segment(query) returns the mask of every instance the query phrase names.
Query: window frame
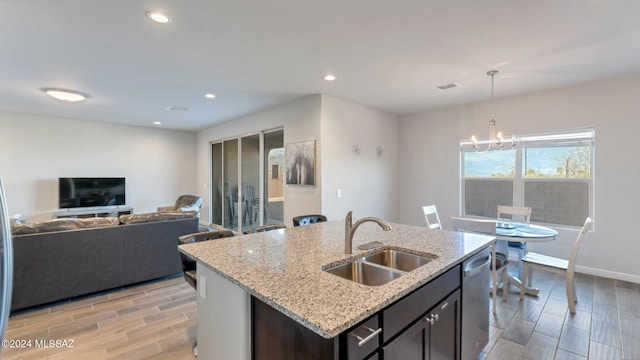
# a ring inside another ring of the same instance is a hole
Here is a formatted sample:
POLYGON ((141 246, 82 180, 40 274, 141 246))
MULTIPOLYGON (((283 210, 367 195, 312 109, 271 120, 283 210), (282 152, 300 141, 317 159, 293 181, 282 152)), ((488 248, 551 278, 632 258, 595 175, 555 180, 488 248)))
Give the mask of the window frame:
MULTIPOLYGON (((488 176, 484 177, 465 177, 465 153, 476 152, 472 142, 467 139, 460 140, 459 175, 459 195, 460 199, 459 208, 459 216, 476 217, 484 216, 466 214, 466 180, 513 181, 513 189, 512 206, 525 206, 525 186, 527 182, 548 182, 557 181, 586 182, 588 187, 588 216, 594 219, 595 207, 594 201, 595 195, 595 128, 579 128, 577 129, 562 130, 540 133, 534 133, 521 135, 516 148, 502 151, 515 151, 515 176, 505 178, 488 176), (523 148, 541 148, 558 147, 569 148, 589 145, 590 149, 590 178, 549 178, 527 177, 524 173, 524 163, 523 148)), ((576 229, 583 225, 558 224, 535 221, 537 223, 558 228, 576 229)), ((481 139, 477 144, 487 144, 489 139, 481 139)))

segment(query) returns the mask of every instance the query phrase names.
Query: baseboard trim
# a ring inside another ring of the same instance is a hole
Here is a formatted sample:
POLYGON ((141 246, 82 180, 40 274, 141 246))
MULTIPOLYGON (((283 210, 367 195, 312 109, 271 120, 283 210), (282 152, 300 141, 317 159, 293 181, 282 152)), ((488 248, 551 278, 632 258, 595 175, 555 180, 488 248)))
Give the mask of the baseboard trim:
POLYGON ((607 270, 576 265, 575 270, 576 272, 608 278, 614 279, 636 283, 640 283, 640 275, 629 274, 612 271, 607 270))

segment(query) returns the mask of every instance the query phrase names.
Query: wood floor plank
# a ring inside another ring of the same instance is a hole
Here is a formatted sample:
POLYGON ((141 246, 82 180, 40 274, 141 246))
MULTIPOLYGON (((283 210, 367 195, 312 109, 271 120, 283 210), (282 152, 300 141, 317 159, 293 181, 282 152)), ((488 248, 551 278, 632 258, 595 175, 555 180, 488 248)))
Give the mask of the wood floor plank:
POLYGON ((591 333, 591 340, 598 343, 608 345, 617 348, 621 348, 621 339, 619 330, 618 326, 598 320, 593 320, 592 324, 591 333))
POLYGON ((522 345, 527 345, 527 344, 535 326, 535 323, 526 321, 518 318, 514 317, 506 328, 503 333, 502 338, 509 340, 522 345))
POLYGON ((536 360, 544 360, 553 359, 559 341, 557 338, 542 334, 534 332, 531 337, 530 341, 526 345, 524 355, 527 359, 536 360))
POLYGON ((565 317, 565 325, 587 330, 591 330, 592 317, 591 312, 576 309, 576 314, 572 314, 568 311, 565 317))
POLYGON ((155 357, 155 355, 161 352, 161 350, 157 343, 147 343, 141 346, 131 345, 127 347, 120 348, 113 352, 107 352, 107 359, 112 360, 132 360, 143 359, 151 357, 155 357))
MULTIPOLYGON (((556 355, 554 360, 588 360, 588 358, 579 355, 565 350, 563 349, 558 348, 556 352, 556 355)), ((597 360, 602 360, 600 359, 594 359, 597 360)))
POLYGON ((568 309, 568 304, 566 298, 562 299, 556 299, 550 297, 545 305, 543 309, 543 313, 553 315, 564 318, 568 309))
POLYGON ((623 333, 622 336, 622 347, 624 359, 640 359, 640 335, 637 333, 633 334, 629 334, 623 333))
POLYGON ((523 356, 525 347, 524 346, 508 340, 503 338, 500 338, 486 359, 489 360, 519 359, 523 356))
POLYGON ((563 328, 558 347, 568 351, 572 352, 581 356, 587 357, 589 349, 590 341, 590 335, 588 330, 580 329, 569 326, 564 326, 563 328))
POLYGON ((621 360, 622 358, 621 349, 593 341, 590 344, 589 354, 589 358, 594 359, 621 360))
POLYGON ((516 313, 515 317, 534 323, 538 321, 538 319, 542 312, 544 306, 528 302, 524 302, 519 308, 516 313))
POLYGON ((503 329, 507 327, 509 323, 514 316, 516 312, 514 310, 499 306, 498 306, 496 310, 496 314, 490 313, 490 325, 503 329))

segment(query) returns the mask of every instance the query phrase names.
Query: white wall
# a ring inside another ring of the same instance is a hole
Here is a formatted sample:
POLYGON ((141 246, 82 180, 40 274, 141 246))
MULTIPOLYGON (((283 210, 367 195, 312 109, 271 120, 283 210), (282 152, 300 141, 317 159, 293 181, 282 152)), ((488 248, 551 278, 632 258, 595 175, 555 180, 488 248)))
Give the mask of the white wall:
POLYGON ((153 211, 159 206, 174 204, 177 195, 194 192, 196 186, 195 175, 196 133, 158 129, 12 113, 0 112, 0 172, 5 184, 9 214, 22 213, 30 222, 48 219, 58 206, 58 177, 126 177, 126 202, 137 213, 153 211))
POLYGON ((398 138, 399 126, 397 116, 325 95, 313 95, 300 100, 207 128, 198 133, 198 178, 201 194, 207 199, 203 205, 202 218, 209 219, 210 177, 210 142, 222 140, 282 126, 284 130, 285 143, 316 140, 316 187, 285 185, 284 219, 287 226, 292 226, 291 219, 295 215, 320 213, 325 215, 331 220, 343 219, 348 210, 353 210, 355 218, 374 216, 392 220, 397 206, 398 138), (352 156, 351 147, 355 141, 363 148, 360 156, 352 156), (375 148, 380 145, 385 152, 379 160, 375 155, 375 148), (342 199, 337 199, 336 191, 340 187, 344 193, 342 199))
POLYGON ((322 152, 322 213, 332 219, 343 219, 348 211, 352 209, 354 218, 373 216, 396 222, 397 192, 399 124, 398 116, 329 96, 322 95, 322 137, 323 141, 322 152), (361 147, 361 153, 357 156, 352 153, 352 146, 355 142, 361 147), (378 158, 375 151, 379 145, 383 150, 382 156, 378 158), (338 199, 337 189, 342 189, 342 198, 338 199))
POLYGON ((304 186, 285 185, 285 195, 284 215, 285 225, 292 226, 291 217, 302 214, 320 213, 321 209, 322 170, 320 166, 322 160, 321 153, 322 144, 320 129, 320 117, 321 95, 314 95, 286 104, 213 126, 198 132, 197 149, 197 179, 199 186, 198 192, 205 198, 201 214, 201 219, 209 219, 210 190, 212 190, 210 182, 210 143, 217 141, 250 134, 262 130, 284 127, 284 143, 288 143, 311 140, 316 140, 316 187, 304 186))
MULTIPOLYGON (((634 226, 640 195, 636 185, 640 176, 640 167, 634 149, 640 135, 640 102, 637 95, 640 91, 640 76, 630 77, 591 83, 583 85, 515 96, 495 100, 497 126, 504 134, 542 132, 560 129, 595 127, 595 231, 586 236, 577 261, 580 271, 616 278, 640 282, 640 267, 637 263, 640 246, 634 226)), ((446 228, 450 228, 450 217, 459 214, 459 140, 473 135, 487 137, 490 102, 483 102, 401 117, 400 132, 400 218, 411 224, 425 224, 420 207, 427 204, 437 204, 441 220, 446 228)), ((531 246, 534 251, 567 258, 577 232, 561 229, 558 241, 531 246)))

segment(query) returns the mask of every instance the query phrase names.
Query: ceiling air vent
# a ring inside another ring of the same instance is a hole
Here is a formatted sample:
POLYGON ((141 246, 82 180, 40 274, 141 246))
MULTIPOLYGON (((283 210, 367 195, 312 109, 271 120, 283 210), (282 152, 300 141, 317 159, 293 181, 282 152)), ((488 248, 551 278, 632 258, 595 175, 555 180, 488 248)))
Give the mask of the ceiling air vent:
POLYGON ((448 90, 454 88, 460 87, 460 85, 456 83, 449 83, 451 84, 440 85, 442 86, 437 86, 438 89, 442 91, 448 90))
POLYGON ((171 110, 184 112, 189 110, 189 108, 184 106, 170 105, 165 109, 167 110, 171 110))

